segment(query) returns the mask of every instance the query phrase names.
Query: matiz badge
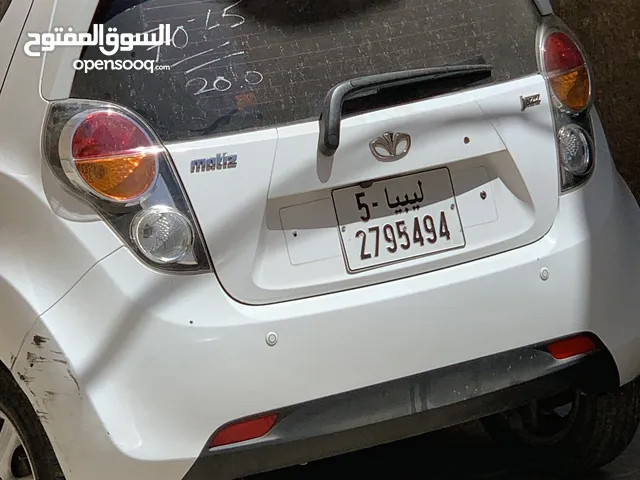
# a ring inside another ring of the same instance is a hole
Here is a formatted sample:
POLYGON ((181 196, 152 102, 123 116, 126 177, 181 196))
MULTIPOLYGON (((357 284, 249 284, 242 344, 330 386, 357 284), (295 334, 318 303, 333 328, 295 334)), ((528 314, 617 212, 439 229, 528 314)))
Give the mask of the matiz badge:
POLYGON ((190 173, 196 173, 227 169, 233 169, 237 167, 237 155, 233 154, 229 155, 226 152, 222 154, 218 154, 214 157, 194 160, 191 163, 190 173))

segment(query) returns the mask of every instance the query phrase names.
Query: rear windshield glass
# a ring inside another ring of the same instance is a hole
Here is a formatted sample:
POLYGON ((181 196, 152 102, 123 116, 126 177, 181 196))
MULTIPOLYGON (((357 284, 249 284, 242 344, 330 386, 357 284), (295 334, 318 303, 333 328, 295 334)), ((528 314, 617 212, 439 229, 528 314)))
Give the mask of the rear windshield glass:
POLYGON ((492 81, 502 81, 536 72, 535 33, 540 16, 531 0, 120 0, 102 0, 93 23, 117 28, 120 33, 154 32, 163 23, 171 27, 171 45, 158 47, 136 46, 133 51, 104 56, 97 47, 87 47, 81 58, 87 60, 140 60, 157 62, 152 70, 106 70, 77 71, 71 97, 114 101, 133 109, 145 117, 163 139, 172 141, 267 127, 319 117, 325 93, 335 84, 355 77, 393 71, 464 62, 479 57, 494 66, 492 81))

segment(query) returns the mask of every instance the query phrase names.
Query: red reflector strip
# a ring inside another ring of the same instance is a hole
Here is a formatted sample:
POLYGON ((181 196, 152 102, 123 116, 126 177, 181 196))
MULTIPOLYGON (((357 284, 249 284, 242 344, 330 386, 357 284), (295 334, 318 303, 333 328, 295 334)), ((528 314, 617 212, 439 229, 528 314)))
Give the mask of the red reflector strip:
POLYGON ((214 447, 236 443, 261 437, 265 435, 272 429, 276 422, 278 417, 276 414, 266 416, 245 421, 229 425, 217 432, 211 442, 210 446, 214 447))
POLYGON ((583 354, 596 349, 596 344, 589 336, 578 336, 553 343, 547 346, 547 349, 555 359, 560 360, 583 354))

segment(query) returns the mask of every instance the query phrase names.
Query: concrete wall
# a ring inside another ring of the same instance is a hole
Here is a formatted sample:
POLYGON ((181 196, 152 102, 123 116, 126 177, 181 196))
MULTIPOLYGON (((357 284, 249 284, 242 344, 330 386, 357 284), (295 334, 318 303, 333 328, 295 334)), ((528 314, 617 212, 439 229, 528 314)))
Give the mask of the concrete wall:
POLYGON ((608 134, 611 148, 619 170, 633 189, 637 199, 640 199, 640 0, 553 0, 553 5, 556 13, 578 34, 594 64, 596 88, 596 103, 608 134))

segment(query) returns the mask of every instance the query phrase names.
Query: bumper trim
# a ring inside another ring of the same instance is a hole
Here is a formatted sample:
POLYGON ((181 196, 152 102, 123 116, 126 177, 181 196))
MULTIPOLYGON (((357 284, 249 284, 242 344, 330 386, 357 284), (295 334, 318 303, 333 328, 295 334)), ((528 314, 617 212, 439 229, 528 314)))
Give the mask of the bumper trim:
POLYGON ((280 420, 268 434, 255 440, 204 450, 183 480, 196 480, 234 478, 290 466, 398 440, 462 423, 523 405, 533 400, 551 396, 571 387, 590 388, 607 388, 616 384, 618 374, 610 354, 602 348, 593 353, 556 361, 552 355, 535 345, 486 357, 378 385, 368 387, 279 410, 280 420), (607 381, 605 385, 595 385, 594 379, 607 381))

